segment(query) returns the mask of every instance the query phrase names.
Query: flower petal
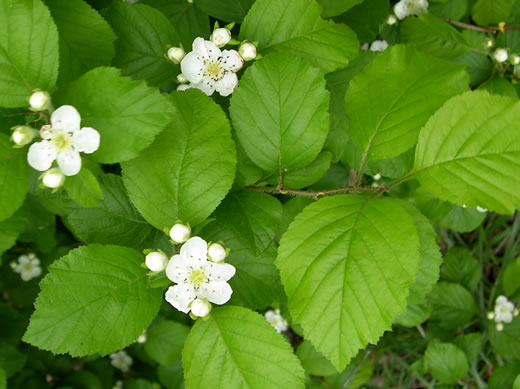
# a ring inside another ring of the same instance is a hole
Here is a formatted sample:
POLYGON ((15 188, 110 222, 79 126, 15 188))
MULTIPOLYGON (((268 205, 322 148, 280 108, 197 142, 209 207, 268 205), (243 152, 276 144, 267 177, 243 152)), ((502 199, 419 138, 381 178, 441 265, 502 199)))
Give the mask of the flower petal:
POLYGON ((222 53, 222 60, 223 58, 222 64, 225 69, 232 72, 236 72, 240 70, 243 66, 244 65, 244 61, 237 51, 235 50, 224 50, 222 53))
POLYGON ((51 166, 57 155, 57 151, 54 145, 50 141, 44 140, 45 141, 38 142, 31 145, 29 149, 27 159, 30 166, 35 169, 40 171, 44 171, 48 170, 51 166))
POLYGON ((190 84, 192 88, 194 88, 198 89, 202 91, 207 95, 210 96, 214 93, 215 89, 215 81, 209 77, 205 77, 198 83, 194 83, 190 84))
POLYGON ((225 304, 231 297, 233 291, 228 283, 224 282, 210 282, 202 285, 199 293, 205 298, 211 302, 215 304, 220 305, 225 304))
POLYGON ((505 295, 500 295, 496 300, 496 304, 499 305, 501 305, 507 303, 508 301, 507 297, 503 296, 505 295))
POLYGON ((81 168, 81 158, 79 152, 69 148, 64 150, 63 150, 58 154, 57 159, 58 166, 65 176, 72 176, 78 174, 81 168))
POLYGON ((72 106, 68 105, 63 105, 54 111, 51 117, 51 123, 53 127, 71 132, 78 131, 80 128, 80 122, 81 120, 80 115, 76 109, 72 106))
POLYGON ((235 275, 236 271, 235 267, 229 264, 225 263, 218 264, 209 262, 207 268, 206 266, 205 272, 210 280, 211 281, 219 282, 222 281, 227 281, 235 275))
POLYGON ((198 83, 202 80, 205 67, 203 62, 196 52, 193 51, 187 54, 183 59, 180 64, 182 73, 190 82, 194 83, 198 83))
POLYGON ((180 255, 175 255, 170 259, 166 268, 166 274, 168 278, 173 282, 177 283, 181 283, 185 281, 189 274, 188 268, 188 261, 180 255))
POLYGON ((213 60, 217 60, 222 54, 221 50, 212 42, 199 37, 193 41, 192 46, 193 50, 198 56, 202 56, 206 59, 213 60))
POLYGON ((165 300, 178 310, 187 314, 190 310, 189 305, 196 297, 195 292, 192 285, 187 284, 180 284, 173 286, 169 287, 165 295, 165 300))
POLYGON ((26 255, 21 255, 18 259, 19 264, 23 264, 21 265, 27 264, 31 262, 31 259, 26 255))
POLYGON ((227 96, 233 93, 234 90, 238 84, 238 79, 235 73, 227 73, 223 78, 216 83, 216 89, 222 97, 223 96, 227 96))
POLYGON ((180 251, 180 256, 189 261, 194 260, 203 261, 207 261, 207 242, 199 237, 195 236, 187 240, 181 248, 180 251))
POLYGON ((74 146, 77 151, 82 152, 89 154, 95 152, 99 148, 100 140, 100 135, 98 131, 92 128, 88 127, 84 127, 78 131, 73 134, 72 139, 74 146))

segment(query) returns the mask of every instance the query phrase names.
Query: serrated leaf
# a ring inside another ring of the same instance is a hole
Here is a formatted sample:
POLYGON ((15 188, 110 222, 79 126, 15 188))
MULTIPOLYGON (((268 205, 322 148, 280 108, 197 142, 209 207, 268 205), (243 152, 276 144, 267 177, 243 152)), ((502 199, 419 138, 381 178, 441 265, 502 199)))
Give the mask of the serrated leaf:
POLYGON ((511 262, 507 266, 503 274, 502 282, 505 294, 510 296, 514 294, 520 287, 520 257, 511 262))
POLYGON ((343 14, 335 18, 335 22, 340 22, 345 24, 355 32, 360 42, 370 42, 376 39, 381 27, 389 16, 389 0, 365 0, 356 5, 343 14))
MULTIPOLYGON (((332 154, 329 152, 322 152, 308 165, 300 169, 285 172, 283 178, 284 187, 294 189, 298 189, 310 186, 321 179, 329 169, 331 164, 332 154)), ((278 185, 279 177, 272 176, 267 182, 273 185, 278 185)))
POLYGON ((432 310, 431 305, 427 304, 409 304, 407 307, 405 312, 397 317, 394 321, 394 324, 398 324, 410 328, 415 327, 420 324, 427 320, 432 310))
POLYGON ((444 217, 441 223, 442 227, 451 229, 452 231, 459 232, 470 232, 474 230, 480 226, 486 217, 486 212, 481 212, 476 209, 464 207, 454 206, 450 212, 444 217))
POLYGON ((123 2, 114 2, 108 11, 106 16, 117 35, 117 39, 115 43, 116 53, 114 65, 121 69, 123 74, 132 78, 146 80, 151 86, 160 86, 174 79, 179 72, 179 67, 170 62, 166 56, 169 46, 179 46, 181 41, 174 27, 162 12, 144 4, 130 4, 123 2))
POLYGON ((466 356, 462 350, 450 343, 441 343, 437 341, 431 341, 425 353, 425 362, 435 378, 443 382, 452 384, 463 378, 468 374, 469 366, 466 356))
POLYGON ((296 350, 295 354, 300 360, 302 366, 308 374, 318 376, 326 376, 333 375, 338 373, 335 367, 323 355, 316 351, 310 342, 305 340, 300 344, 296 350))
POLYGON ((159 91, 146 85, 145 81, 135 81, 120 75, 120 70, 113 68, 97 68, 90 71, 77 80, 70 84, 60 102, 66 104, 71 104, 78 110, 82 118, 81 125, 95 128, 101 135, 100 147, 92 156, 97 161, 103 163, 114 163, 128 160, 137 156, 139 152, 149 146, 157 134, 161 132, 174 116, 175 109, 165 96, 161 95, 159 91))
POLYGON ((514 2, 513 0, 478 0, 473 6, 472 13, 472 17, 477 24, 484 26, 508 21, 514 2))
POLYGON ((58 74, 58 62, 59 58, 58 45, 58 32, 49 12, 41 0, 0 0, 0 60, 0 106, 9 108, 20 107, 28 107, 28 100, 34 89, 50 91, 54 88, 58 74))
POLYGON ((513 213, 515 208, 520 208, 520 177, 518 173, 520 166, 520 139, 517 135, 515 124, 520 120, 520 104, 518 100, 499 96, 492 96, 485 92, 468 92, 451 99, 432 116, 421 131, 417 147, 413 174, 420 181, 424 188, 443 200, 474 208, 478 206, 502 213, 513 213))
POLYGON ((341 371, 358 351, 369 343, 375 343, 384 332, 389 329, 396 316, 405 310, 409 287, 417 276, 419 260, 419 242, 413 220, 395 200, 384 198, 373 200, 369 197, 343 195, 325 198, 309 206, 295 218, 281 240, 277 262, 288 299, 289 308, 294 321, 302 326, 307 339, 341 371))
POLYGON ((502 331, 498 331, 496 328, 496 324, 493 320, 488 322, 488 331, 489 339, 494 351, 504 357, 509 359, 520 360, 520 319, 516 316, 511 323, 505 323, 502 331))
POLYGON ((504 365, 496 367, 493 371, 493 373, 489 380, 488 385, 488 389, 500 389, 509 388, 516 389, 514 385, 517 377, 520 373, 520 363, 508 363, 504 365))
POLYGON ((110 65, 115 54, 114 43, 116 37, 106 20, 83 0, 51 0, 46 2, 59 31, 60 65, 58 83, 64 86, 89 70, 99 66, 110 65))
POLYGON ((24 229, 27 222, 27 216, 23 209, 21 209, 13 215, 4 221, 0 222, 0 265, 1 263, 1 257, 3 253, 14 245, 19 235, 24 229))
POLYGON ((90 208, 95 207, 103 201, 103 193, 95 176, 91 171, 84 167, 83 167, 77 175, 69 177, 65 180, 64 187, 68 194, 75 202, 84 207, 90 208))
POLYGON ((271 326, 261 315, 244 308, 229 306, 214 309, 208 320, 198 320, 190 332, 185 344, 183 352, 183 365, 187 389, 211 388, 218 389, 254 389, 258 388, 269 389, 304 389, 304 372, 290 346, 271 326))
POLYGON ((7 219, 22 205, 27 193, 29 182, 29 167, 26 159, 26 155, 25 151, 12 148, 12 144, 8 137, 0 132, 0 221, 7 219))
POLYGON ((240 87, 232 96, 230 110, 232 120, 240 142, 249 157, 257 165, 269 173, 283 174, 285 168, 290 170, 304 167, 313 161, 321 150, 329 129, 328 116, 329 95, 325 88, 325 79, 320 71, 311 67, 307 62, 298 57, 282 55, 270 55, 255 64, 245 72, 240 82, 240 87))
POLYGON ((470 322, 476 312, 476 306, 472 295, 462 286, 458 284, 446 282, 439 282, 432 290, 428 298, 429 302, 433 305, 433 310, 431 316, 431 320, 439 323, 444 328, 450 329, 461 328, 470 322))
POLYGON ((52 264, 46 277, 40 282, 41 292, 35 303, 35 309, 28 328, 23 338, 24 341, 42 349, 57 353, 69 353, 73 356, 83 356, 97 353, 104 355, 122 349, 134 341, 151 322, 157 313, 162 301, 162 291, 158 289, 147 289, 146 270, 139 265, 143 262, 143 255, 129 248, 96 244, 78 248, 52 264))
POLYGON ((372 159, 381 159, 394 157, 409 149, 416 143, 421 129, 431 115, 450 97, 467 90, 469 79, 462 66, 453 64, 427 55, 407 46, 394 46, 373 59, 350 83, 346 96, 346 111, 350 121, 350 133, 354 142, 362 153, 372 159), (428 99, 423 98, 428 94, 428 99))
POLYGON ((234 178, 236 159, 236 153, 230 133, 230 125, 222 109, 208 97, 195 89, 170 95, 170 100, 178 113, 177 117, 157 138, 154 144, 137 158, 123 164, 123 178, 131 200, 147 221, 159 229, 172 226, 177 219, 194 226, 203 221, 211 214, 230 189, 234 178))
POLYGON ((147 331, 147 339, 144 345, 145 350, 150 357, 158 363, 163 366, 171 364, 181 359, 181 355, 185 340, 190 330, 188 326, 180 323, 168 320, 164 320, 155 325, 151 326, 147 331))
POLYGON ((328 17, 337 16, 345 12, 355 6, 363 2, 365 0, 317 0, 322 6, 323 8, 322 12, 322 16, 328 18, 328 17))
POLYGON ((194 0, 194 5, 210 16, 228 22, 241 22, 255 1, 256 0, 219 0, 217 3, 213 0, 194 0))
POLYGON ((467 249, 460 247, 453 247, 444 255, 444 262, 441 271, 441 278, 444 280, 460 284, 467 288, 470 291, 475 291, 481 278, 481 274, 482 270, 480 264, 467 249))
POLYGON ((483 342, 483 338, 482 333, 478 332, 474 332, 458 336, 453 340, 454 344, 462 350, 466 355, 470 364, 477 363, 479 359, 479 355, 482 349, 483 342))
POLYGON ((256 0, 244 20, 240 32, 240 40, 259 41, 259 50, 266 53, 275 52, 285 52, 292 55, 302 57, 309 61, 312 65, 318 67, 325 72, 330 72, 343 67, 358 54, 359 43, 354 33, 345 25, 321 19, 321 8, 315 0, 256 0))

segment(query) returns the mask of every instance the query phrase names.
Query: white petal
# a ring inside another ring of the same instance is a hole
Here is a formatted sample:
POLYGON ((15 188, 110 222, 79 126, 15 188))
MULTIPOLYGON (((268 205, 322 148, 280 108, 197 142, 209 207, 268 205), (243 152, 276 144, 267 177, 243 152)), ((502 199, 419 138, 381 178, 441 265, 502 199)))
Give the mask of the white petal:
POLYGON ((187 240, 185 244, 181 247, 180 252, 180 256, 189 261, 194 260, 203 261, 207 261, 207 242, 199 237, 195 236, 187 240))
POLYGON ((35 266, 30 273, 31 277, 31 278, 35 278, 40 276, 42 271, 41 272, 41 268, 39 266, 35 266))
POLYGON ((23 264, 21 265, 27 264, 31 262, 31 259, 26 255, 21 255, 18 259, 19 264, 23 264))
POLYGON ((82 152, 89 154, 95 152, 99 148, 100 140, 100 135, 98 131, 92 128, 88 127, 84 127, 78 131, 73 134, 72 140, 76 150, 82 152))
POLYGON ((23 281, 29 281, 32 277, 33 279, 32 273, 32 269, 30 270, 22 270, 20 274, 23 281))
POLYGON ((509 301, 503 305, 506 307, 504 308, 508 310, 506 311, 513 312, 514 310, 514 304, 509 301))
POLYGON ((496 300, 496 304, 500 305, 505 304, 508 302, 507 296, 506 298, 504 295, 500 295, 496 300))
POLYGON ((205 67, 203 61, 199 58, 202 58, 194 51, 187 54, 183 59, 180 64, 182 73, 190 82, 194 83, 198 83, 202 80, 205 67))
POLYGON ((223 58, 222 64, 225 69, 232 72, 236 72, 240 70, 243 66, 244 65, 244 61, 240 55, 236 50, 224 50, 222 53, 222 60, 223 58))
POLYGON ((30 166, 35 169, 41 171, 45 171, 49 169, 56 158, 57 154, 56 149, 52 143, 46 140, 38 142, 31 145, 29 149, 27 159, 30 166))
POLYGON ((165 295, 165 300, 178 310, 187 314, 190 310, 189 305, 196 297, 194 290, 192 286, 188 284, 180 284, 173 286, 169 287, 165 295))
POLYGON ((225 263, 218 264, 209 262, 207 266, 204 270, 211 282, 212 281, 218 282, 223 281, 227 281, 235 275, 236 271, 235 267, 229 264, 225 263))
POLYGON ((199 37, 195 39, 192 45, 193 50, 198 56, 202 56, 210 60, 216 60, 222 55, 221 51, 213 42, 205 40, 199 37))
POLYGON ((210 96, 214 93, 215 89, 215 81, 209 77, 205 77, 201 82, 197 83, 192 83, 190 84, 192 88, 198 89, 205 93, 206 95, 210 96))
POLYGON ((81 168, 81 158, 79 152, 71 149, 65 149, 58 154, 57 158, 57 162, 60 169, 64 175, 68 176, 72 176, 78 174, 81 168))
POLYGON ((215 87, 217 91, 222 96, 227 96, 233 93, 234 90, 238 84, 238 79, 235 73, 227 73, 223 78, 216 83, 216 87, 215 87))
POLYGON ((404 0, 400 0, 394 7, 394 12, 398 19, 402 20, 408 16, 408 11, 404 2, 404 0))
POLYGON ((511 323, 513 319, 513 316, 511 312, 504 312, 502 315, 502 322, 507 323, 511 323))
POLYGON ((181 283, 188 278, 189 272, 187 268, 188 266, 188 260, 184 258, 180 255, 174 255, 170 260, 166 268, 166 274, 168 278, 173 282, 177 283, 181 283))
POLYGON ((72 132, 76 131, 80 129, 80 122, 81 120, 80 115, 76 109, 72 106, 68 105, 63 105, 54 111, 50 118, 52 126, 56 128, 61 129, 72 132))
POLYGON ((229 284, 225 282, 209 282, 201 286, 199 293, 205 298, 211 302, 215 304, 220 305, 225 304, 230 299, 232 294, 232 290, 229 284))

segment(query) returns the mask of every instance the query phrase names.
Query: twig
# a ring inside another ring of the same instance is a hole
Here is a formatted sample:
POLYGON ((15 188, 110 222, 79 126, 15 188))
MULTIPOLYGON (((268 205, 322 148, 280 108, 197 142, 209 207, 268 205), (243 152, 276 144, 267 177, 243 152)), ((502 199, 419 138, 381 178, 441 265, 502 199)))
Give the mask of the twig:
POLYGON ((361 187, 349 186, 330 190, 326 190, 317 192, 314 191, 296 190, 285 188, 281 188, 277 186, 257 186, 253 185, 245 187, 245 189, 250 190, 278 194, 298 196, 308 197, 318 199, 322 197, 345 193, 368 192, 376 192, 381 190, 385 191, 387 187, 361 187))
POLYGON ((445 22, 449 24, 454 25, 461 28, 480 32, 491 33, 503 32, 509 30, 520 30, 520 26, 507 26, 504 24, 497 27, 487 27, 477 26, 470 24, 451 19, 444 19, 445 22))
POLYGON ((346 389, 361 367, 367 359, 371 353, 371 350, 367 350, 364 356, 360 362, 354 369, 350 375, 344 383, 342 387, 342 389, 346 389))

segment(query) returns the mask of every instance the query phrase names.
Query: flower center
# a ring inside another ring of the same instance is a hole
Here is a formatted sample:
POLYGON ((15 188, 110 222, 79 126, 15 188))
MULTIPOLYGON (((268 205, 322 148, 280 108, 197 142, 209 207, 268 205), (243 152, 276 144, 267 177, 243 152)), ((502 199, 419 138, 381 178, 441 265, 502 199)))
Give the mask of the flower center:
POLYGON ((23 265, 23 269, 25 272, 29 272, 33 270, 33 266, 30 264, 25 264, 23 265))
POLYGON ((218 62, 213 62, 207 65, 207 73, 211 78, 216 79, 220 78, 221 75, 223 71, 223 68, 222 68, 220 63, 218 62))
POLYGON ((61 133, 54 137, 53 141, 55 145, 58 149, 62 150, 68 147, 71 143, 71 138, 69 134, 67 133, 61 133))
POLYGON ((203 271, 199 270, 193 270, 190 275, 190 281, 193 285, 197 286, 205 282, 206 281, 206 277, 203 271))

